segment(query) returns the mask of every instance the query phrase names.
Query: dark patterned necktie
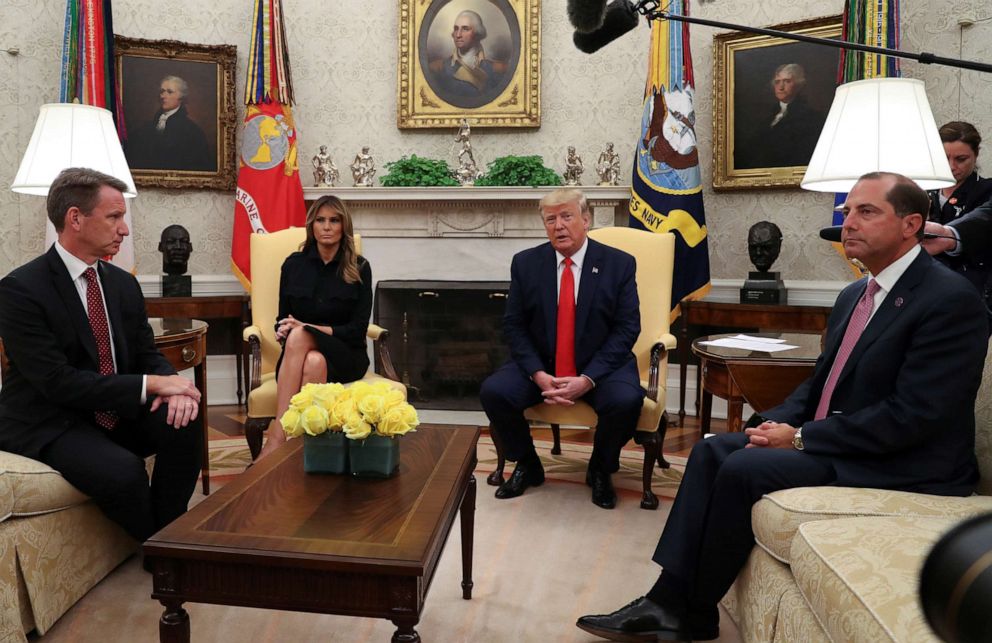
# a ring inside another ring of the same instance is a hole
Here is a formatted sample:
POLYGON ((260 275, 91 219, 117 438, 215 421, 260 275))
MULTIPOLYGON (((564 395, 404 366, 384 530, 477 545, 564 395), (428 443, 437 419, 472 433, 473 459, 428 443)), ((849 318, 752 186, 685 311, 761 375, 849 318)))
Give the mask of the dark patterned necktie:
MULTIPOLYGON (((93 268, 87 268, 83 274, 87 283, 86 294, 88 319, 92 330, 98 351, 99 371, 100 375, 107 375, 115 372, 111 347, 108 320, 96 273, 93 268)), ((116 412, 108 411, 94 411, 95 419, 98 425, 108 430, 112 430, 116 426, 118 419, 116 412)))

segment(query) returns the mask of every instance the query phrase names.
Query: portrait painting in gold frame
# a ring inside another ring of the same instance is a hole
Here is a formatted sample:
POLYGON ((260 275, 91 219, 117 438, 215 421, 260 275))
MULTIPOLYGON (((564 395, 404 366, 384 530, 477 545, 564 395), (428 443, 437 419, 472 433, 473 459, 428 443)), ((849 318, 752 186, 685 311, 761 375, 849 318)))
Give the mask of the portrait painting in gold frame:
POLYGON ((538 127, 540 123, 540 0, 400 0, 400 16, 397 123, 399 128, 429 128, 457 126, 464 117, 477 127, 538 127))
MULTIPOLYGON (((739 32, 731 32, 714 36, 714 132, 713 187, 717 190, 798 187, 803 176, 830 107, 837 84, 837 73, 840 48, 777 37, 739 32)), ((839 39, 843 21, 839 15, 769 27, 775 30, 816 37, 839 39)))

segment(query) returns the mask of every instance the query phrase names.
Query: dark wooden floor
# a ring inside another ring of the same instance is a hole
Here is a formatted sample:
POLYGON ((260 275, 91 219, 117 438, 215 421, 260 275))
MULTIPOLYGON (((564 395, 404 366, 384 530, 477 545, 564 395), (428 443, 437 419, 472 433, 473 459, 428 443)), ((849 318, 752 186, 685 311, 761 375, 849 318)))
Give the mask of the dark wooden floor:
MULTIPOLYGON (((695 416, 686 416, 684 427, 678 427, 677 423, 668 427, 663 447, 664 454, 687 457, 692 447, 700 438, 699 421, 695 416)), ((209 406, 208 416, 211 430, 228 437, 244 435, 244 408, 236 405, 209 406)), ((563 441, 592 443, 592 431, 575 429, 562 431, 563 441)), ((713 418, 711 431, 721 432, 726 430, 726 421, 713 418)), ((540 439, 551 439, 550 429, 534 429, 534 436, 540 439)))

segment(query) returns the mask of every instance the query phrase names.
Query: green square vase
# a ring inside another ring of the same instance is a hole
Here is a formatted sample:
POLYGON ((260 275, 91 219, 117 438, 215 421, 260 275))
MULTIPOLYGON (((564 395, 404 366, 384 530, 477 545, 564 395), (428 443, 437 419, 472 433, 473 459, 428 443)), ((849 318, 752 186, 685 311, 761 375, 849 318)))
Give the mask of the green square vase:
POLYGON ((304 434, 304 472, 309 473, 321 473, 342 474, 348 472, 348 463, 349 441, 342 432, 326 431, 325 433, 315 436, 304 434))
POLYGON ((356 477, 379 478, 385 478, 390 477, 398 471, 399 463, 399 439, 391 438, 376 434, 372 434, 364 440, 354 441, 349 450, 349 467, 352 475, 356 477))

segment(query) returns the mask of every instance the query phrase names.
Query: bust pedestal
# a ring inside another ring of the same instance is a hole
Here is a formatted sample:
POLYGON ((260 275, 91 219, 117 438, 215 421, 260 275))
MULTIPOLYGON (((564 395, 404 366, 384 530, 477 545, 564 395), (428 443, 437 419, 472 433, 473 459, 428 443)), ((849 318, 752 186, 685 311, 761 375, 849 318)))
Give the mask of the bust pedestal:
POLYGON ((748 277, 740 291, 740 304, 787 304, 787 292, 779 272, 749 271, 748 277))
POLYGON ((161 279, 162 297, 188 297, 192 296, 191 289, 191 276, 187 275, 163 275, 161 279))

